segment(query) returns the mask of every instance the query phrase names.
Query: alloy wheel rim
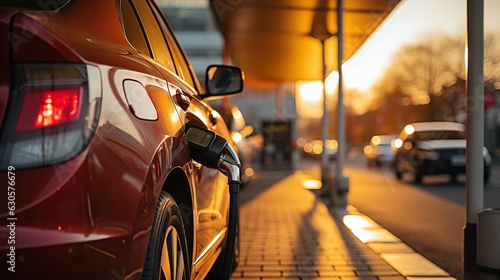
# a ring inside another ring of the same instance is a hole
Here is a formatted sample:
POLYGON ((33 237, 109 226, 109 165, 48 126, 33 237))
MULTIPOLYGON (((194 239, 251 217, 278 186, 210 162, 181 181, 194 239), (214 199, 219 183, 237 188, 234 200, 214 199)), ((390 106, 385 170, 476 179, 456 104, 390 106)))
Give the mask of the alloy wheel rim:
POLYGON ((180 279, 184 279, 185 267, 183 255, 183 251, 179 234, 175 227, 171 226, 167 229, 164 241, 163 241, 160 266, 161 266, 161 271, 159 279, 176 280, 180 279))

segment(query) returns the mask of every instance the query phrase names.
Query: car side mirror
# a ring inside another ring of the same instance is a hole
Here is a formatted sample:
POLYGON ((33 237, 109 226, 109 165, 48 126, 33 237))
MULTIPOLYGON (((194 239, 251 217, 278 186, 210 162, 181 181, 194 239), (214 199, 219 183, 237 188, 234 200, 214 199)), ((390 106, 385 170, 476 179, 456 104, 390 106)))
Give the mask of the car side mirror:
POLYGON ((242 70, 239 68, 234 66, 220 65, 211 65, 206 69, 205 80, 205 88, 206 92, 200 96, 203 98, 206 97, 215 96, 219 96, 233 94, 241 92, 243 89, 243 84, 244 76, 242 70))

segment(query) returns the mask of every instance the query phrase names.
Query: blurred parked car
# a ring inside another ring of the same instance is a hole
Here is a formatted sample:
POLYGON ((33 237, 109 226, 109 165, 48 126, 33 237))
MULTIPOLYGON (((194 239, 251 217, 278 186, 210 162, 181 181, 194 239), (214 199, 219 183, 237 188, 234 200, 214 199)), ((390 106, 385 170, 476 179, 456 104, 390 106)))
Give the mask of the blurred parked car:
MULTIPOLYGON (((303 146, 303 150, 305 154, 309 156, 316 157, 320 156, 323 152, 323 141, 321 140, 316 139, 306 143, 303 146)), ((336 158, 337 153, 338 149, 338 144, 337 140, 333 139, 328 139, 327 138, 325 147, 326 147, 325 153, 326 153, 329 160, 335 160, 336 158)))
POLYGON ((232 105, 226 108, 222 106, 212 105, 220 114, 226 123, 231 134, 231 139, 235 144, 239 159, 242 165, 241 172, 242 185, 246 184, 254 174, 253 163, 255 155, 258 151, 253 140, 254 136, 253 134, 254 130, 252 126, 246 124, 245 118, 237 106, 232 105))
POLYGON ((371 139, 369 144, 365 146, 363 150, 364 154, 367 159, 369 165, 374 165, 378 166, 387 165, 391 165, 394 160, 395 149, 393 145, 394 145, 394 141, 397 137, 397 135, 374 135, 371 139))
POLYGON ((83 0, 59 0, 55 1, 3 1, 0 10, 0 53, 2 57, 0 67, 0 171, 5 186, 0 195, 4 207, 0 210, 0 218, 12 225, 0 227, 0 253, 8 258, 3 267, 1 279, 220 279, 228 234, 228 218, 229 200, 228 179, 218 170, 206 168, 192 160, 184 128, 189 123, 208 129, 227 139, 231 136, 223 120, 202 98, 241 92, 243 84, 241 70, 235 67, 213 65, 207 69, 206 93, 200 86, 192 67, 178 43, 166 19, 152 0, 93 1, 83 0))
MULTIPOLYGON (((466 159, 466 143, 465 126, 459 123, 447 122, 421 122, 410 124, 404 127, 395 142, 396 149, 397 148, 394 167, 396 177, 401 180, 403 173, 408 173, 412 174, 416 182, 421 182, 424 175, 437 174, 447 174, 451 175, 452 180, 456 180, 457 175, 465 173, 466 159)), ((486 182, 489 179, 491 166, 491 157, 486 148, 483 148, 484 164, 484 178, 486 182)))

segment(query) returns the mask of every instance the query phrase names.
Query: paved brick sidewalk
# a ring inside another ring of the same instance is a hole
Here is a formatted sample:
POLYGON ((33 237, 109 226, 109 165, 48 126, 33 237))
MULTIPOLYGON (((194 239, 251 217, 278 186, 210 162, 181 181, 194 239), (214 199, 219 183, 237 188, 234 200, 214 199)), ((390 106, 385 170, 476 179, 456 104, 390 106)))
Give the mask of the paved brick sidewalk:
POLYGON ((340 279, 344 280, 361 279, 399 280, 406 279, 369 247, 354 236, 344 225, 340 219, 333 216, 323 202, 310 191, 302 187, 300 183, 307 176, 301 173, 295 173, 289 176, 280 173, 255 179, 241 191, 240 222, 240 262, 231 279, 269 279, 276 278, 299 279, 340 279))

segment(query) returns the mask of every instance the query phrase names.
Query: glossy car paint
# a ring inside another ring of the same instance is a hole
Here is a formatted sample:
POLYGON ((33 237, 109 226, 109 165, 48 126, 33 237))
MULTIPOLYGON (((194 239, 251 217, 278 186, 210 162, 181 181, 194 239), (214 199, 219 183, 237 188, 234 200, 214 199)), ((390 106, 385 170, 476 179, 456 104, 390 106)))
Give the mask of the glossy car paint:
MULTIPOLYGON (((174 73, 146 55, 140 54, 131 46, 124 33, 119 1, 87 1, 73 1, 56 11, 26 11, 4 8, 0 10, 1 37, 11 39, 0 41, 2 60, 0 67, 0 121, 4 124, 14 121, 15 116, 10 106, 15 99, 11 92, 11 65, 74 64, 88 65, 92 69, 88 74, 89 84, 96 83, 95 87, 100 91, 100 109, 94 135, 86 148, 68 161, 49 166, 15 170, 15 210, 11 216, 3 206, 0 212, 3 223, 9 218, 15 218, 15 244, 7 243, 12 231, 4 225, 0 229, 0 247, 3 260, 15 245, 15 274, 2 268, 1 279, 15 275, 15 279, 140 279, 158 195, 162 189, 168 191, 175 199, 182 211, 189 245, 193 249, 190 254, 193 265, 192 279, 203 279, 220 252, 225 237, 229 196, 226 177, 216 170, 205 168, 191 160, 183 129, 184 122, 195 122, 229 139, 229 133, 221 117, 196 95, 201 91, 200 85, 190 86, 174 73), (134 99, 136 88, 142 98, 149 98, 157 112, 157 118, 141 114, 140 106, 149 106, 134 99), (187 108, 176 99, 179 89, 190 102, 187 108)), ((5 187, 0 196, 3 205, 7 205, 7 192, 5 187)), ((3 125, 0 137, 6 138, 6 129, 3 125)), ((1 172, 3 179, 9 174, 4 168, 1 172)))

